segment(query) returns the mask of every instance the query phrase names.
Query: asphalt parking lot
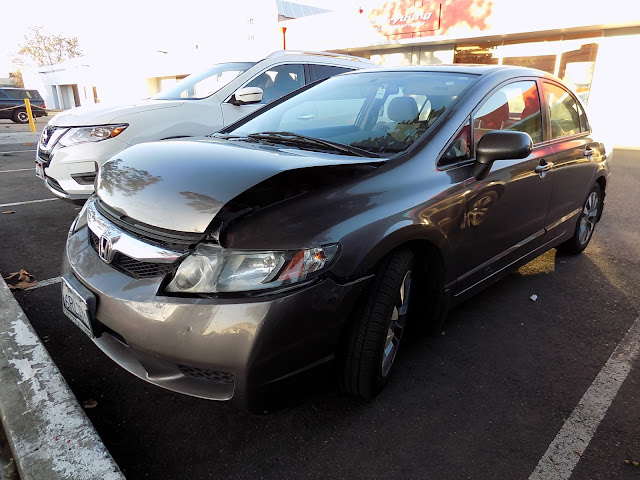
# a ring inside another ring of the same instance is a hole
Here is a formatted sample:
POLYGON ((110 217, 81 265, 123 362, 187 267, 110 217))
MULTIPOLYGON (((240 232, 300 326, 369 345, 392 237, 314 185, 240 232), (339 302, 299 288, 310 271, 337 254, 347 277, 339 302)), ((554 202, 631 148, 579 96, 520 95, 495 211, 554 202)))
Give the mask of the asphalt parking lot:
MULTIPOLYGON (((640 357, 633 356, 640 344, 638 329, 640 306, 640 227, 637 213, 640 207, 640 152, 620 151, 614 154, 612 180, 607 192, 604 215, 585 254, 564 257, 551 250, 450 313, 441 336, 414 335, 400 351, 397 372, 381 395, 368 404, 343 397, 332 383, 330 370, 274 395, 273 408, 265 415, 240 412, 224 404, 187 397, 144 383, 113 364, 62 313, 58 277, 67 228, 80 208, 55 199, 33 172, 35 146, 30 142, 0 144, 0 260, 2 276, 23 268, 35 276, 41 286, 14 294, 79 401, 98 402, 86 412, 127 479, 288 478, 364 478, 499 479, 558 478, 588 479, 639 478, 640 469, 623 461, 640 461, 640 357), (548 458, 565 476, 549 477, 535 469, 548 458), (573 464, 557 451, 568 447, 573 464)), ((7 130, 0 119, 0 136, 7 130)))

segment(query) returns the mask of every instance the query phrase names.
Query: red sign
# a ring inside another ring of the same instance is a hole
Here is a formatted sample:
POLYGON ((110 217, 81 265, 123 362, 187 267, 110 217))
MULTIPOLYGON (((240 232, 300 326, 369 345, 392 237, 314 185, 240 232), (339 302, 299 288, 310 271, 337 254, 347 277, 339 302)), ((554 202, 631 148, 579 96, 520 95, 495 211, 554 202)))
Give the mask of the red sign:
POLYGON ((384 35, 389 36, 412 34, 429 31, 434 31, 440 28, 441 10, 441 3, 436 3, 422 6, 422 2, 415 2, 411 0, 391 2, 384 3, 379 9, 372 9, 368 16, 372 26, 375 30, 384 35))

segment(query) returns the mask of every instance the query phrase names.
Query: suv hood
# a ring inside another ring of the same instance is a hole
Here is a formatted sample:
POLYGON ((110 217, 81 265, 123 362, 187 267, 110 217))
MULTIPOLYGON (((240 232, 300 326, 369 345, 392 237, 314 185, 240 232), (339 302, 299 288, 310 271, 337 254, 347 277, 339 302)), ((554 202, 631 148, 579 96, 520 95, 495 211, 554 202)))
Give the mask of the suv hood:
POLYGON ((369 158, 330 154, 285 147, 276 147, 259 144, 222 140, 205 137, 197 140, 155 142, 136 145, 125 150, 101 167, 97 182, 97 194, 101 201, 125 217, 162 229, 193 233, 204 233, 213 219, 225 204, 248 189, 282 172, 313 167, 348 165, 377 164, 385 162, 385 158, 369 158))
POLYGON ((105 125, 110 123, 116 120, 126 122, 126 115, 166 108, 178 107, 186 102, 179 100, 144 100, 133 104, 119 105, 104 105, 98 104, 75 108, 59 113, 50 120, 49 124, 53 126, 69 127, 80 126, 105 125))

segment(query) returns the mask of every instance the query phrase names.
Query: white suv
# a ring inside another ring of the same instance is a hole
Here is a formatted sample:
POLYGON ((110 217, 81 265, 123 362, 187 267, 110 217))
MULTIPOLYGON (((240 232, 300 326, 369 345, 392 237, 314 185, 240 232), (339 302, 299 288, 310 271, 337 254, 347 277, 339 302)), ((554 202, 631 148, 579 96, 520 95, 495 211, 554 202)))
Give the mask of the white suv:
POLYGON ((114 155, 134 144, 171 138, 207 135, 235 121, 268 103, 312 82, 351 70, 374 67, 368 59, 322 52, 303 52, 279 51, 258 62, 238 62, 218 64, 201 73, 188 76, 171 88, 149 99, 131 105, 80 107, 63 112, 52 118, 44 129, 38 145, 36 159, 36 174, 57 197, 76 203, 83 203, 94 192, 94 181, 99 167, 114 155))

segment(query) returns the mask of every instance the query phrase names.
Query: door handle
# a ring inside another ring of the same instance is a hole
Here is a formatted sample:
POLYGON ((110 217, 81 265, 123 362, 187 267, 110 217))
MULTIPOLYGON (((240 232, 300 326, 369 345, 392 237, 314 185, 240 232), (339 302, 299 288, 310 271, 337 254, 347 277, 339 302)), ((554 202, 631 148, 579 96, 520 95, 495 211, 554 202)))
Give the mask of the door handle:
POLYGON ((297 119, 304 120, 308 119, 312 119, 316 116, 313 114, 304 114, 306 115, 301 115, 297 117, 297 119))
POLYGON ((540 164, 539 165, 535 167, 534 172, 542 175, 543 174, 549 170, 553 168, 554 165, 553 162, 546 162, 545 160, 541 160, 540 164))

